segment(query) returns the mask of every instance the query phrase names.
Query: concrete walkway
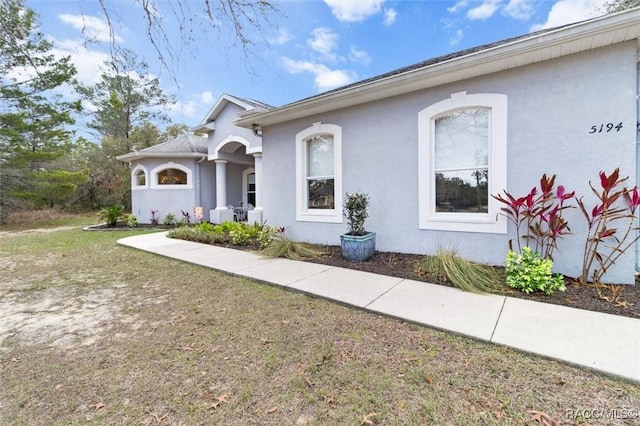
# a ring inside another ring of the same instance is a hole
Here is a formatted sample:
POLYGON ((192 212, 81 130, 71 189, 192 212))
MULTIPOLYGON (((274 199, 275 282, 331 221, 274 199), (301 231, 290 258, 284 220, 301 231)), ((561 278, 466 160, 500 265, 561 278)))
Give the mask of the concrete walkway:
POLYGON ((479 295, 444 286, 318 264, 280 259, 265 258, 253 253, 180 240, 166 238, 165 232, 123 238, 117 242, 122 245, 161 255, 337 301, 371 311, 551 358, 582 366, 640 383, 640 320, 607 314, 495 295, 479 295))

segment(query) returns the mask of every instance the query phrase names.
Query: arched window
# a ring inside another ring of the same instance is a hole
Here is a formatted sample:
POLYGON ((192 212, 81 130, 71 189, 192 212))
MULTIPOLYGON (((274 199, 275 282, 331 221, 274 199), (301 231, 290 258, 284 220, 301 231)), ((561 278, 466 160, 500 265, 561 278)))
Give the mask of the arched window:
POLYGON ((317 122, 296 135, 296 220, 301 221, 308 221, 342 223, 342 130, 340 126, 317 122))
POLYGON ((144 189, 148 188, 147 175, 147 171, 145 167, 139 164, 132 170, 132 176, 131 183, 132 189, 144 189))
POLYGON ((173 168, 169 168, 161 171, 157 173, 157 185, 187 185, 187 173, 181 170, 173 168))
POLYGON ((189 189, 193 187, 192 178, 192 171, 187 167, 181 164, 171 162, 158 166, 151 171, 150 176, 152 177, 151 184, 151 188, 164 189, 189 189))
POLYGON ((460 92, 419 112, 418 116, 419 124, 419 226, 423 229, 429 229, 470 232, 507 233, 506 219, 499 212, 499 207, 491 195, 506 189, 506 176, 507 96, 500 94, 470 94, 460 92))

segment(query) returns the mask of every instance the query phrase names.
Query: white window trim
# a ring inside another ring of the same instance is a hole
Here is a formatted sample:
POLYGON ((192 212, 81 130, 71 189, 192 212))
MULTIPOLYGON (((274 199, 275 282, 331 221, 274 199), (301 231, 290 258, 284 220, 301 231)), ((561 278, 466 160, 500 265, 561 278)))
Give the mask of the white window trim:
POLYGON ((507 95, 486 93, 480 94, 469 94, 465 91, 452 94, 450 98, 436 103, 420 111, 418 115, 419 206, 419 229, 507 234, 507 219, 500 212, 498 202, 492 198, 490 194, 497 194, 506 189, 507 181, 507 95), (447 112, 478 107, 489 108, 489 154, 488 213, 452 213, 436 212, 435 207, 434 151, 435 135, 435 119, 447 112))
MULTIPOLYGON (((251 174, 255 174, 255 169, 253 168, 248 168, 243 171, 242 176, 242 196, 243 206, 247 206, 248 202, 248 176, 251 174)), ((254 195, 255 193, 257 191, 254 191, 254 195)))
POLYGON ((180 189, 193 189, 193 175, 192 170, 185 166, 181 164, 172 162, 168 162, 153 168, 149 175, 151 180, 150 185, 150 189, 165 189, 169 190, 180 189), (157 182, 157 177, 158 173, 166 169, 171 169, 171 168, 180 170, 186 173, 187 179, 187 184, 185 185, 167 184, 169 185, 159 185, 157 182))
POLYGON ((143 190, 149 188, 149 181, 150 177, 146 167, 138 163, 131 172, 131 186, 132 190, 143 190), (141 170, 145 175, 145 185, 137 185, 137 178, 136 174, 141 170))
POLYGON ((296 221, 339 223, 343 223, 343 209, 342 205, 343 201, 342 190, 342 129, 340 126, 316 122, 310 127, 296 134, 295 142, 296 146, 296 221), (306 183, 307 169, 307 144, 304 142, 310 138, 324 134, 329 134, 333 136, 334 156, 334 209, 307 209, 307 187, 306 183))

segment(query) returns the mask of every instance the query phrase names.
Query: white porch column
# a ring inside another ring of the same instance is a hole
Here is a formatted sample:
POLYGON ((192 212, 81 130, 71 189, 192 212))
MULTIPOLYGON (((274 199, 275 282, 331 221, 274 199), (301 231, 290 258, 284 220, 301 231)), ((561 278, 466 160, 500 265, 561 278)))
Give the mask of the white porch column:
POLYGON ((227 209, 226 178, 226 168, 227 160, 215 160, 216 170, 216 210, 227 209))
POLYGON ((263 172, 262 157, 262 153, 253 153, 254 159, 255 181, 255 208, 248 212, 248 222, 252 224, 257 222, 258 224, 262 225, 263 221, 263 205, 262 207, 263 200, 262 196, 263 192, 262 188, 263 172))
POLYGON ((216 209, 210 211, 210 219, 212 223, 216 223, 218 224, 227 221, 233 221, 233 211, 228 209, 227 204, 227 197, 226 168, 227 160, 214 160, 216 167, 216 209))

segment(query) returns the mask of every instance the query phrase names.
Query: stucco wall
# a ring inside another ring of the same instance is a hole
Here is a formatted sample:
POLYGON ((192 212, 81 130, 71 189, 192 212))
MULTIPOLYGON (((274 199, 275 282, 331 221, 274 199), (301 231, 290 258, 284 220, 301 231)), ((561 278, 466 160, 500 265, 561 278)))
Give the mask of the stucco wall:
POLYGON ((251 129, 247 129, 235 126, 232 122, 237 119, 239 113, 244 112, 244 109, 232 103, 228 103, 215 119, 215 123, 216 127, 214 132, 210 133, 208 137, 208 146, 209 154, 212 154, 219 145, 230 137, 239 137, 248 143, 247 151, 258 149, 261 144, 261 138, 255 135, 251 129))
MULTIPOLYGON (((264 214, 268 224, 287 227, 291 238, 308 242, 339 245, 339 235, 345 231, 346 224, 295 222, 295 135, 318 121, 343 127, 343 192, 368 192, 372 200, 366 229, 377 232, 377 250, 429 254, 444 246, 455 246, 461 255, 472 260, 492 264, 504 264, 509 240, 515 236, 512 224, 507 235, 423 230, 418 228, 418 112, 456 92, 506 94, 508 98, 507 188, 511 193, 523 195, 536 185, 542 173, 558 175, 556 182, 576 191, 592 206, 593 197, 588 185, 589 179, 597 184, 599 170, 611 171, 619 166, 623 176, 630 176, 630 186, 636 183, 636 46, 634 41, 610 47, 400 96, 347 109, 263 128, 264 190, 264 214), (623 123, 622 131, 590 134, 591 126, 609 123, 623 123)), ((555 269, 569 276, 577 276, 582 263, 582 253, 587 225, 576 209, 566 214, 573 234, 564 238, 555 259, 555 269)), ((610 282, 631 283, 634 278, 634 253, 631 249, 604 278, 610 282)))
POLYGON ((151 219, 151 210, 158 210, 156 216, 160 221, 169 213, 174 214, 178 220, 182 218, 181 210, 188 211, 193 219, 193 210, 199 198, 196 196, 197 182, 199 178, 201 191, 200 204, 204 207, 205 215, 205 220, 208 220, 208 213, 210 209, 215 207, 215 171, 212 163, 203 160, 198 167, 196 159, 171 159, 173 163, 182 165, 192 170, 192 187, 183 189, 167 188, 151 188, 153 177, 152 172, 156 167, 167 163, 167 159, 146 159, 132 164, 132 170, 139 163, 147 169, 147 179, 148 189, 132 189, 132 212, 138 219, 140 223, 149 223, 151 219), (195 174, 199 168, 200 176, 195 174))

